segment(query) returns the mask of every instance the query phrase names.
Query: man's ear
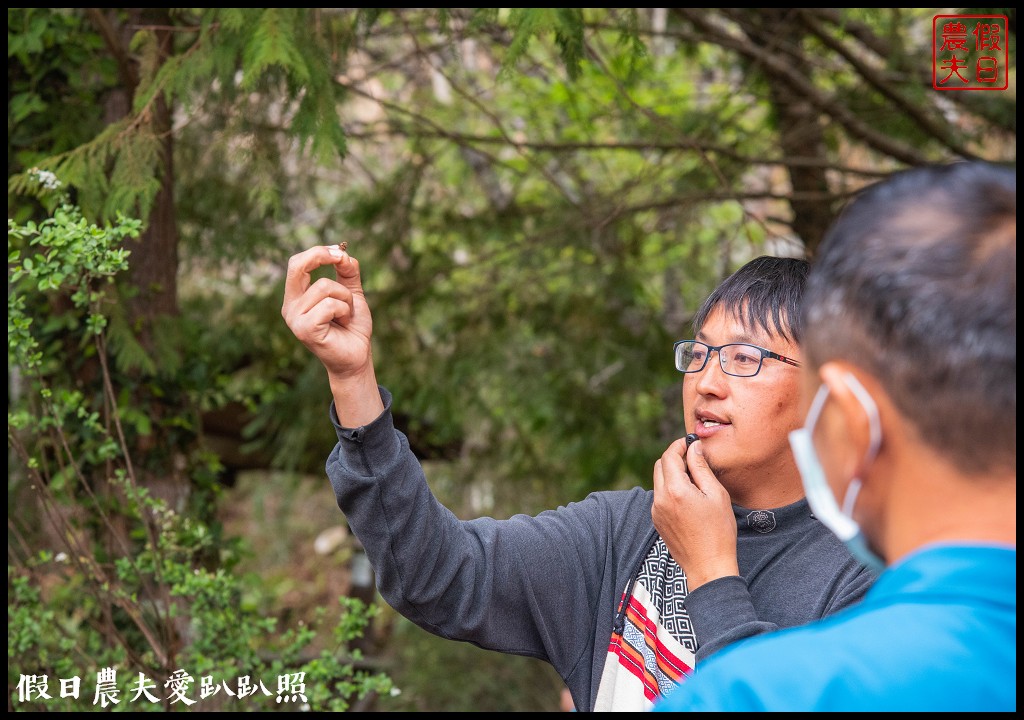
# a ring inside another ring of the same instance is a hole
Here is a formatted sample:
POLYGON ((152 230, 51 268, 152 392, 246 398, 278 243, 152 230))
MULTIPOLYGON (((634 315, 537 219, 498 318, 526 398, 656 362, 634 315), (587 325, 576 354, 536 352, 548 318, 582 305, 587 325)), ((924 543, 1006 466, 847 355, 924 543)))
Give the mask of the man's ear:
POLYGON ((876 455, 878 448, 874 446, 871 430, 872 425, 868 410, 848 381, 848 376, 852 375, 872 395, 878 392, 879 385, 872 376, 856 366, 840 361, 831 361, 822 365, 819 370, 822 381, 830 388, 831 409, 826 407, 822 419, 829 431, 834 434, 832 447, 847 449, 838 451, 837 468, 843 477, 864 479, 864 475, 876 455), (831 413, 826 419, 825 413, 831 413))

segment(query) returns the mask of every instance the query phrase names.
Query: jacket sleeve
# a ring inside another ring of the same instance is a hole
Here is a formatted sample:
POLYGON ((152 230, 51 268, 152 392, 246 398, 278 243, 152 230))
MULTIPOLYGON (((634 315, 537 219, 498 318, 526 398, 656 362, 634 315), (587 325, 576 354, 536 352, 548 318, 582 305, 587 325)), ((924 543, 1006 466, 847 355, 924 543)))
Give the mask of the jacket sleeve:
POLYGON ((782 582, 770 587, 760 587, 755 594, 749 589, 747 580, 739 576, 729 576, 708 582, 687 595, 685 604, 692 620, 698 644, 696 655, 697 666, 718 651, 740 640, 795 625, 807 623, 835 613, 861 601, 877 577, 870 570, 858 563, 829 538, 830 552, 820 554, 817 562, 805 555, 772 572, 782 582), (788 604, 793 606, 798 602, 803 603, 802 618, 775 608, 773 604, 788 604), (778 587, 787 581, 786 575, 792 578, 789 597, 778 587), (788 617, 784 623, 778 617, 788 617))
POLYGON ((504 521, 487 517, 462 521, 432 495, 422 467, 411 451, 406 436, 393 427, 390 393, 380 388, 386 411, 369 425, 352 429, 340 427, 333 404, 331 414, 339 439, 325 466, 339 505, 356 537, 363 545, 375 571, 377 587, 386 602, 417 625, 441 637, 470 642, 483 648, 545 659, 565 676, 578 660, 593 632, 593 607, 600 584, 600 564, 581 559, 580 552, 596 553, 593 514, 601 512, 601 504, 592 498, 534 516, 516 515, 504 521))
POLYGON ((762 620, 758 616, 745 580, 737 575, 713 580, 690 592, 685 599, 685 605, 693 623, 698 645, 695 656, 697 667, 713 653, 738 640, 778 629, 774 623, 762 620))

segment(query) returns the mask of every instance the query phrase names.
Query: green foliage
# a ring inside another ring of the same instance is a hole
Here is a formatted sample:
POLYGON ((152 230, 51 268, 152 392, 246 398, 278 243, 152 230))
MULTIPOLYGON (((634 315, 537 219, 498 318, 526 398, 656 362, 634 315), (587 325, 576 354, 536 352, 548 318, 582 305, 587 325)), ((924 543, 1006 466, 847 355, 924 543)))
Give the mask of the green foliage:
MULTIPOLYGON (((317 158, 334 159, 345 152, 345 139, 334 104, 340 90, 332 79, 334 69, 322 45, 305 41, 305 34, 314 10, 301 8, 209 8, 179 12, 182 29, 173 39, 181 52, 165 55, 157 31, 143 25, 134 35, 128 48, 137 55, 138 84, 124 89, 133 100, 129 116, 82 134, 82 123, 70 127, 71 142, 41 142, 39 135, 12 138, 27 145, 24 155, 37 167, 53 172, 82 196, 78 200, 89 216, 112 220, 121 211, 147 217, 160 188, 164 162, 162 144, 168 129, 159 125, 156 100, 188 107, 210 87, 211 75, 231 98, 253 91, 275 94, 281 104, 295 104, 291 120, 295 134, 317 158), (234 75, 241 68, 241 83, 234 75)), ((9 83, 16 92, 9 106, 9 124, 23 129, 55 109, 37 88, 36 77, 51 71, 50 46, 55 44, 73 56, 70 67, 82 65, 85 51, 95 52, 100 44, 77 9, 9 9, 9 26, 24 30, 9 40, 9 55, 18 61, 9 67, 9 83)), ((82 74, 82 95, 100 109, 100 98, 111 89, 112 74, 82 74)), ((9 173, 9 194, 25 194, 32 182, 23 172, 9 173)), ((96 69, 113 69, 109 57, 96 69)))
POLYGON ((107 319, 101 313, 105 287, 113 276, 127 268, 128 251, 121 247, 125 238, 138 237, 140 222, 122 217, 116 226, 102 229, 87 222, 77 207, 69 204, 57 176, 45 171, 33 170, 28 174, 47 190, 59 191, 60 205, 51 217, 38 224, 32 221, 22 225, 8 219, 8 239, 9 283, 13 289, 9 294, 9 363, 19 363, 25 371, 34 373, 42 370, 43 353, 31 331, 33 317, 27 313, 26 294, 65 290, 74 306, 83 316, 87 339, 102 334, 107 319))
POLYGON ((282 70, 286 69, 292 73, 296 83, 307 83, 310 78, 310 73, 297 46, 296 31, 299 27, 292 22, 297 19, 293 13, 281 8, 267 8, 260 16, 244 50, 242 61, 243 72, 242 89, 252 89, 266 70, 274 66, 282 70))
MULTIPOLYGON (((88 704, 88 697, 110 671, 109 696, 125 710, 177 710, 188 704, 166 687, 178 675, 189 674, 183 695, 206 709, 235 709, 228 690, 243 678, 266 683, 267 691, 247 701, 260 710, 312 709, 342 711, 369 693, 388 693, 391 680, 361 666, 361 652, 351 648, 377 610, 349 597, 333 613, 323 612, 309 624, 279 632, 275 620, 241 599, 259 591, 232 572, 241 548, 198 518, 180 513, 139 483, 125 437, 128 426, 141 436, 151 432, 150 418, 114 388, 105 358, 106 309, 113 278, 128 267, 124 240, 138 236, 140 222, 124 217, 108 228, 89 224, 61 192, 53 215, 39 223, 9 221, 9 367, 17 369, 18 398, 8 404, 8 443, 15 460, 8 489, 24 512, 9 518, 8 687, 15 710, 104 710, 106 702, 88 704), (37 329, 59 319, 70 344, 99 358, 104 391, 96 397, 64 384, 61 347, 41 341, 37 329), (334 644, 313 656, 306 648, 324 632, 333 632, 334 644), (158 700, 139 699, 135 680, 145 675, 158 700), (64 681, 80 680, 82 695, 65 697, 64 681), (208 697, 206 683, 226 690, 208 697), (38 311, 63 307, 46 319, 38 311), (66 307, 53 301, 68 297, 66 307)), ((47 189, 61 191, 61 183, 46 171, 31 173, 47 189)))
MULTIPOLYGON (((98 34, 89 29, 72 8, 8 8, 8 15, 8 125, 9 193, 31 189, 33 182, 21 173, 31 167, 46 167, 45 159, 59 156, 88 142, 104 129, 101 94, 112 87, 116 74, 114 61, 102 51, 102 41, 98 34)), ((22 221, 27 218, 28 208, 20 209, 16 202, 13 217, 22 221)), ((13 205, 9 200, 9 217, 13 205)))
POLYGON ((550 665, 534 658, 502 656, 467 643, 455 642, 431 635, 404 619, 397 619, 395 633, 395 684, 402 691, 380 699, 378 708, 384 712, 428 712, 441 707, 447 712, 480 712, 482 707, 494 712, 550 712, 559 709, 559 692, 564 685, 550 665))
MULTIPOLYGON (((595 490, 649 484, 652 462, 681 431, 679 377, 669 359, 672 340, 688 335, 695 307, 728 271, 760 252, 799 254, 819 238, 793 232, 808 204, 821 223, 858 186, 909 162, 879 147, 897 141, 918 158, 953 159, 964 150, 995 159, 1015 158, 1015 93, 935 93, 928 79, 930 13, 927 9, 790 9, 782 18, 776 9, 551 9, 195 8, 157 9, 9 8, 9 161, 9 266, 22 268, 9 299, 9 344, 25 351, 13 368, 9 423, 28 454, 9 471, 9 516, 41 528, 48 519, 30 488, 31 471, 68 502, 61 510, 83 532, 102 534, 104 524, 82 481, 133 522, 132 550, 171 553, 147 542, 133 496, 114 470, 128 470, 186 492, 168 505, 191 525, 180 537, 200 575, 176 576, 182 591, 201 597, 211 638, 230 626, 229 604, 272 611, 248 580, 232 590, 229 568, 236 552, 219 523, 221 489, 239 462, 322 476, 324 459, 337 439, 326 415, 329 390, 320 364, 290 335, 280 316, 283 271, 292 252, 345 239, 360 262, 374 317, 378 377, 395 395, 396 420, 427 464, 430 484, 459 515, 507 515, 553 507, 595 490), (45 232, 56 238, 97 228, 115 250, 132 249, 130 270, 162 263, 177 285, 177 313, 155 319, 138 311, 147 288, 96 261, 84 276, 30 242, 60 209, 65 219, 45 232), (40 189, 31 168, 56 172, 82 212, 76 219, 40 189), (214 413, 231 417, 235 457, 210 443, 214 413), (799 204, 787 199, 796 180, 812 173, 799 204), (178 244, 154 262, 155 235, 178 244), (174 206, 156 204, 164 180, 173 186, 174 206), (131 237, 118 212, 144 219, 131 237), (49 386, 23 373, 34 362, 49 386), (820 127, 823 143, 803 142, 820 127), (783 104, 776 91, 797 87, 783 104), (800 122, 779 121, 795 108, 800 122)), ((46 607, 83 642, 75 661, 135 662, 115 647, 103 650, 86 630, 99 618, 137 648, 146 644, 137 623, 110 599, 91 601, 72 619, 57 612, 97 582, 51 562, 60 584, 29 583, 40 595, 36 628, 46 607)), ((443 683, 403 676, 401 702, 435 710, 452 700, 443 683)), ((260 629, 237 654, 271 652, 260 629)), ((483 672, 517 686, 496 660, 483 672)), ((52 643, 47 661, 68 653, 52 643)), ((315 672, 340 673, 325 659, 315 672)), ((460 663, 467 675, 484 662, 460 663)))
POLYGON ((512 8, 509 14, 508 22, 514 32, 506 61, 506 72, 510 74, 515 65, 524 55, 532 39, 551 31, 570 79, 576 79, 580 73, 580 66, 584 53, 584 27, 582 19, 582 9, 562 8, 512 8))

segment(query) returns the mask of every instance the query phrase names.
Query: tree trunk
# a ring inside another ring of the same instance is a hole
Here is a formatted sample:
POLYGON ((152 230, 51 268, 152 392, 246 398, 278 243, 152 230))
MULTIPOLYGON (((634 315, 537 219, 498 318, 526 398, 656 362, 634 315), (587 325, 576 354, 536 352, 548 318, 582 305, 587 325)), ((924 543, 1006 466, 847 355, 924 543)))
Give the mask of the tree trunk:
MULTIPOLYGON (((760 66, 769 87, 769 98, 776 116, 781 154, 784 158, 796 160, 812 160, 816 162, 789 164, 787 168, 792 192, 797 196, 828 198, 830 190, 825 168, 829 164, 821 112, 791 85, 786 77, 774 73, 770 67, 760 66)), ((758 46, 777 49, 781 53, 800 52, 803 30, 790 9, 763 9, 744 11, 736 17, 747 34, 758 46)), ((834 216, 832 202, 826 199, 791 199, 789 203, 792 211, 791 226, 796 236, 803 242, 808 259, 813 256, 834 216)), ((803 67, 810 67, 810 59, 804 57, 803 67)))
MULTIPOLYGON (((160 94, 145 114, 143 121, 149 124, 149 131, 160 139, 160 187, 139 238, 127 242, 131 252, 125 284, 132 292, 125 305, 129 327, 145 351, 158 362, 155 332, 160 318, 176 317, 179 313, 177 293, 178 235, 174 198, 172 108, 160 94)), ((105 115, 109 124, 122 119, 131 112, 133 99, 139 84, 139 65, 129 50, 133 35, 143 28, 150 28, 157 39, 160 63, 164 62, 172 50, 172 21, 166 8, 132 8, 117 10, 90 8, 87 13, 104 38, 110 53, 117 60, 121 87, 106 98, 105 115)), ((134 404, 145 405, 152 423, 152 433, 140 437, 131 451, 139 458, 147 457, 154 448, 161 448, 163 459, 159 468, 136 466, 142 483, 176 509, 181 509, 188 496, 189 483, 184 471, 183 450, 164 438, 160 420, 169 413, 180 412, 181 397, 166 396, 159 398, 148 394, 133 398, 134 404)))

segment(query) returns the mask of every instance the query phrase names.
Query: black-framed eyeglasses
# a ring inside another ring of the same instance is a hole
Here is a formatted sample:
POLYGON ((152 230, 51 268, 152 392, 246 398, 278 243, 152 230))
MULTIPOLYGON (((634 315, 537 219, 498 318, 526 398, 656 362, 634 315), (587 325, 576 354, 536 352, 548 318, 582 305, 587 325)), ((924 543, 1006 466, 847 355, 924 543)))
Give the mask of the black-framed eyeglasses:
POLYGON ((684 373, 697 373, 704 369, 711 353, 718 352, 722 369, 726 374, 738 377, 750 377, 758 374, 765 358, 774 359, 799 368, 801 362, 758 346, 742 343, 731 343, 718 346, 713 346, 694 340, 681 340, 674 344, 675 368, 684 373))

